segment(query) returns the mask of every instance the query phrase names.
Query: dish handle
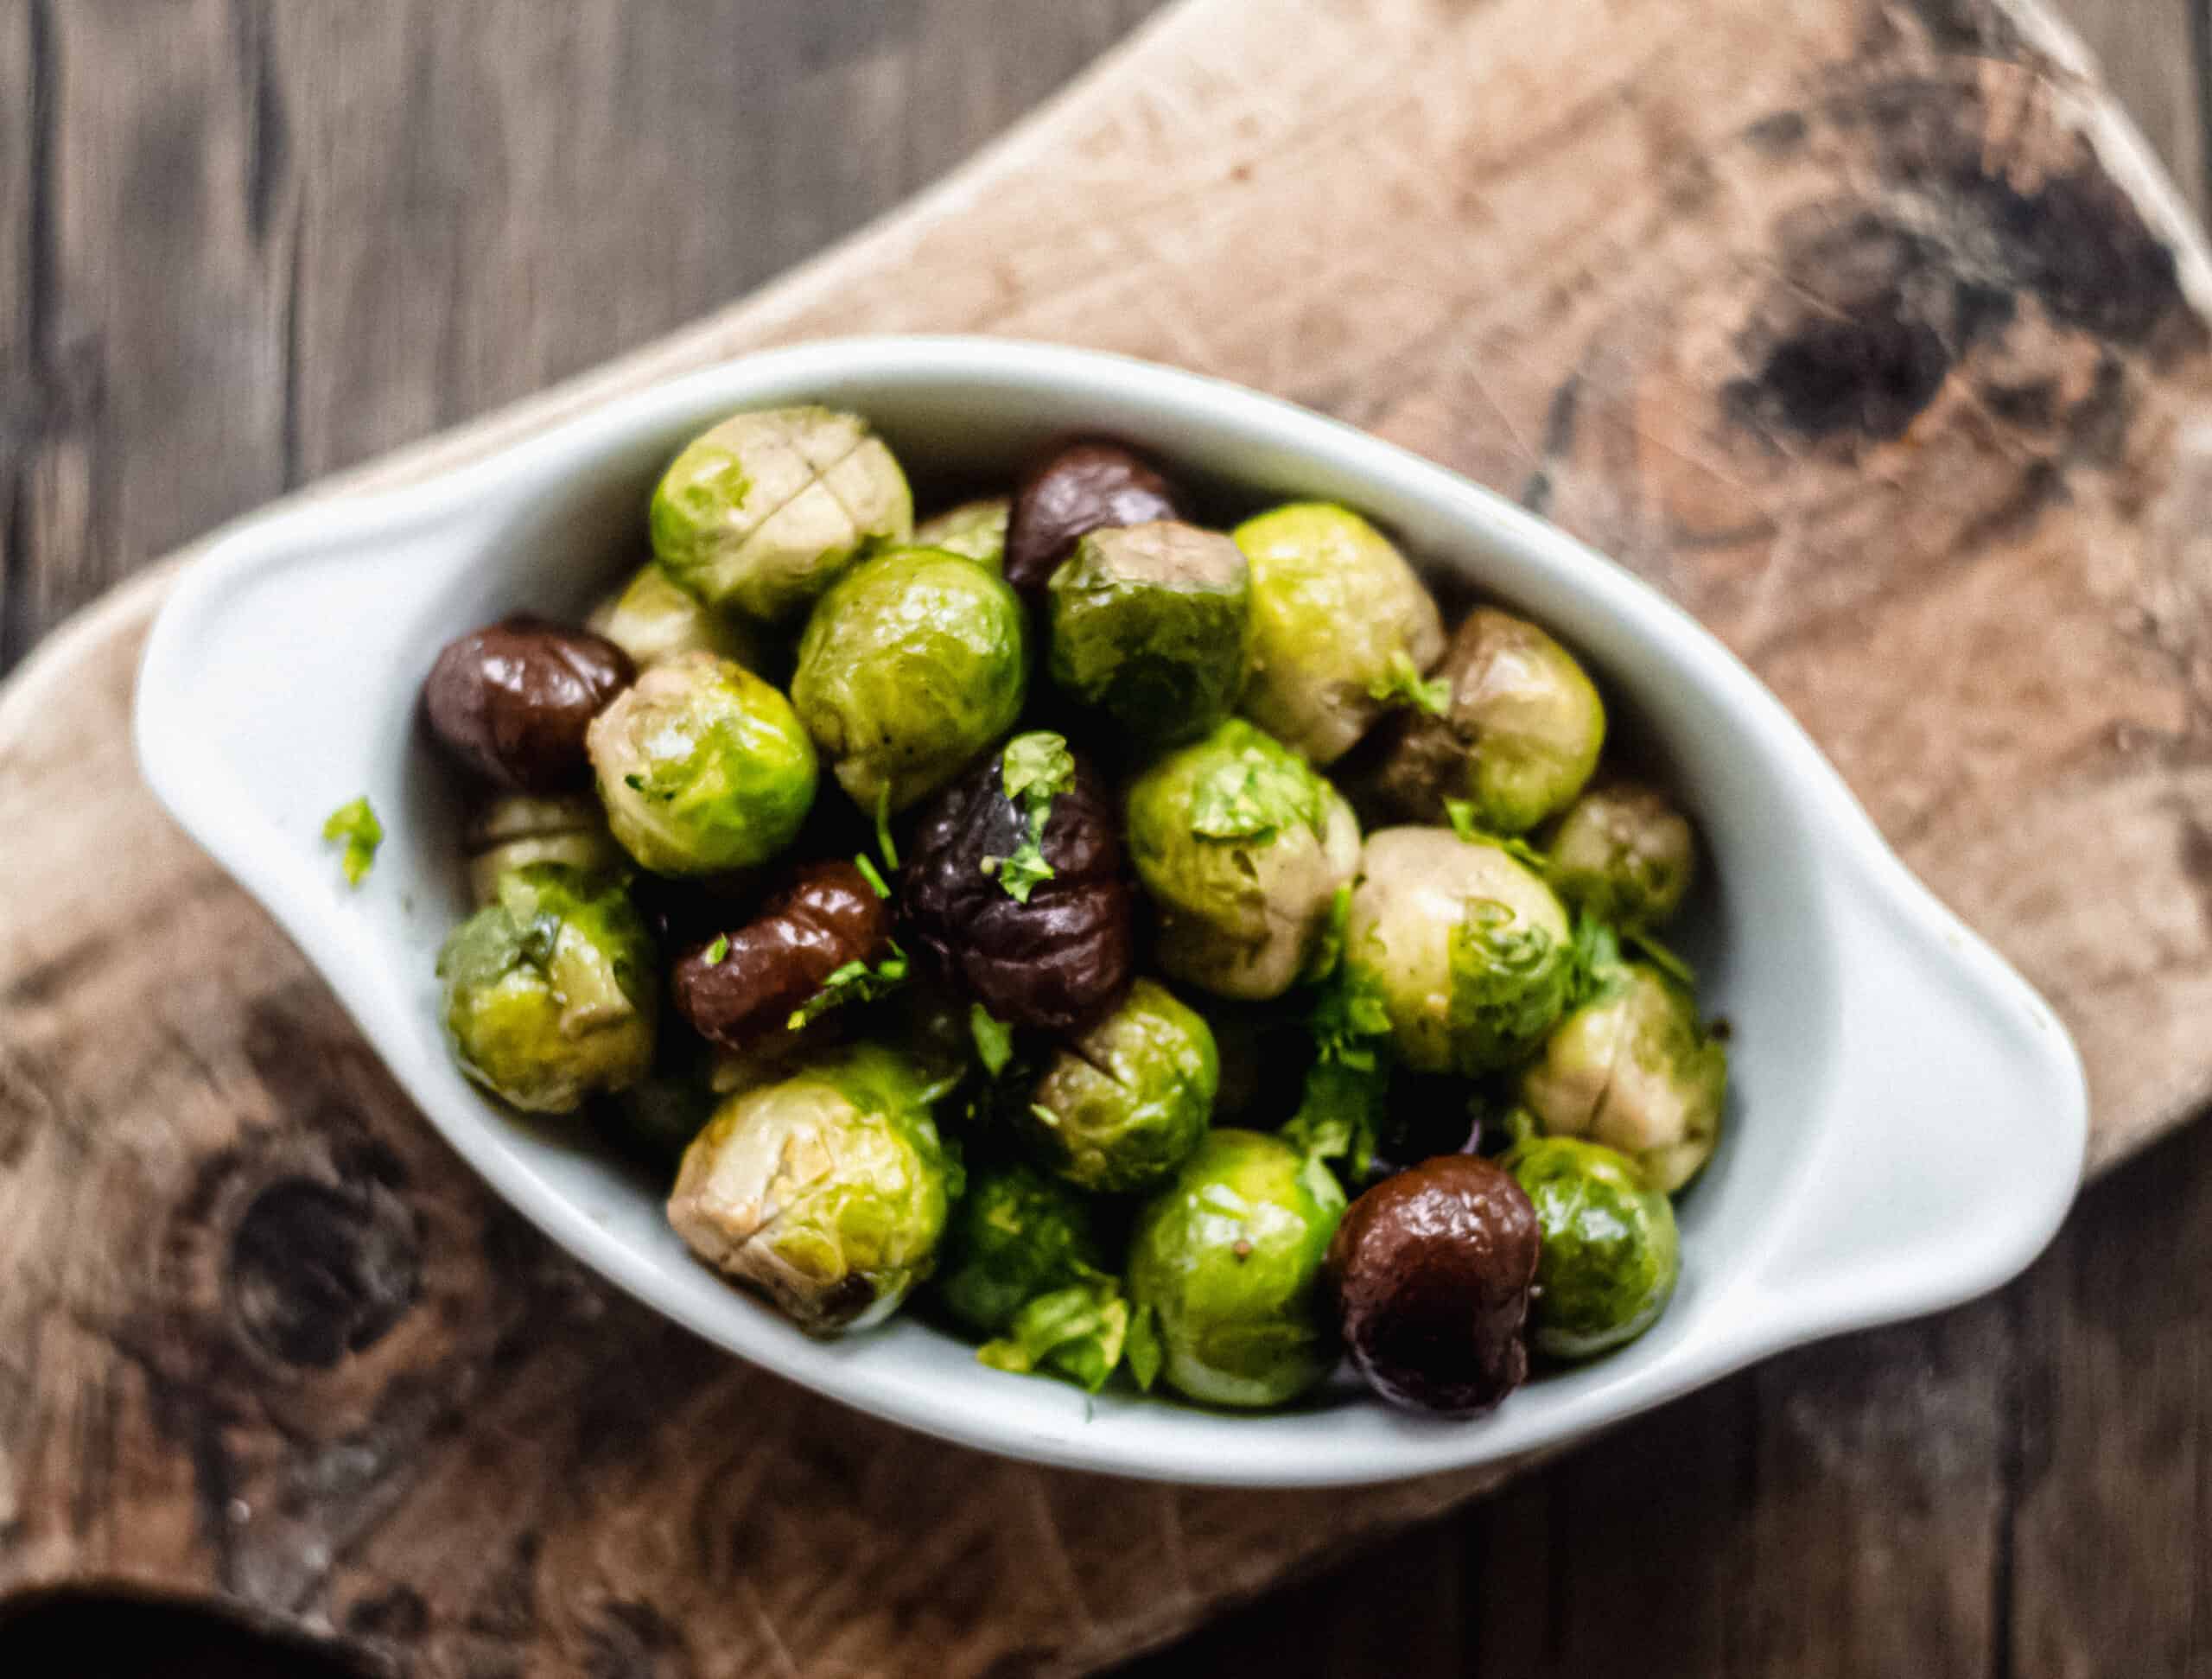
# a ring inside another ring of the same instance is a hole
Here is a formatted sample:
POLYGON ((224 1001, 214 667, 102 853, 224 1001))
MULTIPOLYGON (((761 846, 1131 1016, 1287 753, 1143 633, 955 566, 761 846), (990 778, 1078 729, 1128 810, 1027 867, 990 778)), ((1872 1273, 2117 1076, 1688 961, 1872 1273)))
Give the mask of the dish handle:
POLYGON ((1769 1309, 1752 1315, 1794 1342, 1942 1310, 1999 1287, 2026 1268, 2055 1234, 2081 1181, 2088 1134, 2088 1097, 2082 1061, 2064 1027, 2036 992, 1885 851, 1833 914, 1840 964, 1839 1072, 1815 1147, 1774 1244, 1753 1272, 1769 1309))

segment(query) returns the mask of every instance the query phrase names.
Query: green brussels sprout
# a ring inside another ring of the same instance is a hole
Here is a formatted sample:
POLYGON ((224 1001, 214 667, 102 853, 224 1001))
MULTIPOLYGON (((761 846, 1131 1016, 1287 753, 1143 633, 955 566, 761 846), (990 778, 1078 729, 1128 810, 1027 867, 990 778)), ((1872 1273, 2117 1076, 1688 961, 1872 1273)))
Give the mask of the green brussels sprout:
POLYGON ((1700 1027, 1693 995, 1656 967, 1638 961, 1602 969, 1593 995, 1560 1020, 1520 1082, 1520 1097, 1546 1135, 1589 1137, 1630 1156, 1652 1186, 1671 1195, 1688 1183, 1707 1161, 1718 1141, 1727 1073, 1726 1047, 1700 1027))
POLYGON ((599 792, 614 836, 640 865, 656 873, 676 875, 717 874, 763 863, 791 842, 807 817, 817 781, 815 749, 783 693, 734 663, 700 652, 679 655, 646 671, 592 722, 586 741, 599 792))
POLYGON ((1232 712, 1249 658, 1249 566, 1230 538, 1186 525, 1163 521, 1091 532, 1051 576, 1048 585, 1051 670, 1057 685, 1083 703, 1094 706, 1139 741, 1149 745, 1172 745, 1202 736, 1232 712))
POLYGON ((970 501, 954 507, 916 525, 911 538, 913 546, 946 550, 978 562, 995 574, 1002 574, 1012 499, 1003 496, 970 501))
POLYGON ((1302 979, 1314 977, 1334 959, 1333 910, 1338 891, 1350 884, 1359 865, 1357 824, 1340 795, 1304 760, 1249 722, 1231 717, 1203 739, 1162 757, 1132 784, 1127 796, 1127 839, 1136 874, 1159 912, 1157 957, 1167 975, 1224 997, 1258 1001, 1278 996, 1302 979))
POLYGON ((1597 766, 1607 729, 1604 706, 1593 684, 1574 657, 1536 625, 1493 608, 1471 612, 1455 632, 1436 676, 1444 703, 1433 709, 1416 707, 1396 728, 1362 785, 1390 815, 1405 821, 1443 823, 1453 804, 1463 801, 1475 827, 1508 836, 1522 834, 1567 807, 1580 792, 1597 766))
POLYGON ((1256 1408, 1288 1402, 1318 1384, 1334 1365, 1338 1351, 1322 1282, 1323 1259, 1345 1205, 1344 1194, 1325 1166, 1272 1135, 1228 1128, 1210 1132, 1170 1185, 1143 1207, 1136 1218, 1128 1264, 1127 1294, 1136 1312, 1154 1314, 1169 1385, 1195 1400, 1223 1406, 1256 1408))
POLYGON ((540 862, 561 863, 589 872, 612 872, 626 866, 627 857, 612 839, 600 803, 588 793, 548 795, 512 794, 494 798, 474 815, 465 831, 464 841, 473 899, 479 908, 498 901, 499 880, 513 869, 540 862))
POLYGON ((455 927, 441 949, 436 970, 443 983, 443 1021, 456 1062, 467 1077, 518 1110, 540 1113, 570 1112, 594 1093, 618 1090, 646 1076, 653 1061, 658 1003, 655 941, 618 878, 546 862, 510 870, 500 877, 498 900, 455 927))
POLYGON ((762 1293, 808 1333, 826 1335, 883 1320, 929 1275, 950 1205, 959 1194, 958 1165, 941 1142, 929 1109, 934 1087, 907 1058, 879 1046, 861 1045, 824 1056, 781 1081, 734 1095, 721 1105, 684 1154, 667 1208, 669 1221, 697 1256, 741 1283, 762 1293))
POLYGON ((1635 928, 1661 926, 1672 917, 1689 889, 1695 871, 1696 845, 1690 823, 1662 792, 1641 784, 1618 782, 1589 790, 1569 809, 1553 836, 1547 872, 1562 899, 1619 926, 1635 928))
POLYGON ((763 665, 765 649, 760 636, 747 624, 712 609, 674 582, 658 563, 648 562, 621 588, 601 601, 587 620, 587 626, 621 648, 640 671, 682 653, 704 652, 756 671, 763 665))
POLYGON ((1035 1087, 1032 1104, 1015 1121, 1040 1163, 1082 1189, 1114 1193, 1147 1188, 1168 1176, 1198 1144, 1207 1129, 1218 1086, 1219 1065, 1213 1036, 1205 1021, 1156 982, 1140 978, 1115 1011, 1052 1055, 1035 1087))
POLYGON ((649 523, 655 556, 671 578, 711 607, 776 624, 803 614, 865 547, 874 543, 904 543, 912 530, 911 490, 897 461, 861 417, 817 406, 734 414, 689 443, 670 466, 652 496, 649 523))
POLYGON ((1252 667, 1240 702, 1241 711, 1317 765, 1328 765, 1351 748, 1382 715, 1404 677, 1427 671, 1444 651, 1444 634, 1436 602, 1393 544, 1364 519, 1339 506, 1310 502, 1288 505, 1246 520, 1232 535, 1251 565, 1252 667))
POLYGON ((1384 830, 1369 836, 1345 930, 1344 962, 1351 979, 1384 1000, 1397 1059, 1415 1072, 1478 1076, 1511 1066, 1541 1045, 1567 1002, 1576 972, 1572 932, 1565 911, 1542 880, 1503 849, 1480 837, 1465 841, 1445 829, 1411 827, 1384 830))
POLYGON ((1037 1297, 1093 1278, 1109 1262, 1090 1204, 1070 1186, 1022 1161, 981 1165, 969 1173, 966 1192, 950 1216, 932 1289, 933 1297, 962 1327, 980 1339, 1006 1334, 1021 1307, 1037 1297))
POLYGON ((1660 1316, 1674 1291, 1679 1269, 1677 1229, 1671 1205, 1624 1155, 1601 1144, 1564 1137, 1533 1139, 1514 1148, 1504 1161, 1535 1208, 1541 1236, 1530 1334, 1537 1350, 1557 1359, 1584 1359, 1624 1345, 1644 1332, 1660 1316))
POLYGON ((838 582, 819 601, 800 639, 791 693, 800 715, 845 791, 862 810, 901 810, 942 787, 1013 726, 1022 707, 1027 681, 1026 626, 1020 604, 1010 588, 976 562, 939 549, 901 548, 870 556, 838 582))

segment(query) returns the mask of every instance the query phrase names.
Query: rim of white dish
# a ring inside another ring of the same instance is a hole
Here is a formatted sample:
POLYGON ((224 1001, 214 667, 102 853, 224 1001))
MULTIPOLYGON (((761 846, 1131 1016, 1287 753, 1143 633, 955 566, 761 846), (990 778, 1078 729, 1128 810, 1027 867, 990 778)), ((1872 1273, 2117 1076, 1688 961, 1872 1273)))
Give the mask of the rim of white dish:
MULTIPOLYGON (((1865 900, 1942 953, 1959 983, 2038 1027, 2048 1172, 1979 1243, 1964 1243, 1940 1276, 1881 1275, 1847 1296, 1796 1304, 1758 1294, 1755 1262, 1739 1290, 1742 1320, 1619 1381, 1598 1382, 1468 1424, 1415 1418, 1319 1458, 1291 1462, 1269 1422, 1326 1420, 1296 1411, 1233 1419, 1235 1428, 1019 1428, 957 1402, 929 1371, 868 1356, 865 1339, 823 1344, 771 1332, 766 1313, 707 1311, 673 1294, 650 1259, 550 1191, 480 1121, 456 1122, 436 1091, 395 1067, 410 1097, 491 1187, 560 1244, 628 1293, 716 1344, 842 1402, 954 1442, 1062 1466, 1198 1484, 1289 1487, 1370 1483, 1465 1468, 1565 1441, 1679 1396, 1786 1345, 1940 1308, 1993 1288, 2024 1268, 2054 1232, 2072 1198, 2087 1139, 2087 1091, 2077 1052, 2047 1003, 1908 872, 1801 726, 1733 654, 1657 591, 1534 515, 1436 464, 1337 421, 1229 383, 1116 355, 992 338, 881 337, 828 340, 750 354, 630 394, 413 487, 304 504, 245 520, 219 537, 180 579, 149 637, 141 672, 135 732, 148 783, 188 830, 265 906, 312 960, 373 1045, 383 1049, 375 1008, 349 976, 378 958, 378 943, 354 918, 335 915, 294 847, 268 823, 245 818, 227 776, 181 708, 162 702, 178 690, 199 629, 241 581, 322 545, 435 523, 503 479, 585 468, 626 437, 702 407, 780 399, 810 385, 855 380, 922 393, 950 382, 1131 406, 1346 471, 1434 507, 1478 540, 1586 599, 1698 683, 1764 741, 1795 798, 1815 805, 1827 861, 1855 877, 1865 900)), ((1145 1401, 1101 1398, 1103 1415, 1219 1416, 1145 1401)))

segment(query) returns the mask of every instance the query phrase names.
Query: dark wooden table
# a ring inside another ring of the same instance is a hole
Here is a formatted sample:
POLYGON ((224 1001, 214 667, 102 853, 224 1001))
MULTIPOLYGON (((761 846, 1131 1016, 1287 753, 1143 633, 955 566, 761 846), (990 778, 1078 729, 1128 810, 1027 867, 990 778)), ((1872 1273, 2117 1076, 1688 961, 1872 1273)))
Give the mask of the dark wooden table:
MULTIPOLYGON (((1153 9, 1156 0, 0 0, 0 671, 73 610, 156 553, 285 488, 545 385, 738 295, 913 191, 1055 86, 1153 9)), ((1132 1672, 1503 1674, 2164 1675, 2212 1670, 2212 1129, 2196 1128, 2094 1187, 2048 1256, 2004 1294, 1937 1320, 1784 1358, 1625 1429, 1487 1504, 1234 1616, 1132 1672)), ((2205 0, 2063 0, 2192 203, 2205 208, 2212 27, 2205 0)), ((13 1650, 63 1639, 73 1671, 302 1672, 302 1660, 135 1614, 60 1606, 0 1628, 13 1650)))

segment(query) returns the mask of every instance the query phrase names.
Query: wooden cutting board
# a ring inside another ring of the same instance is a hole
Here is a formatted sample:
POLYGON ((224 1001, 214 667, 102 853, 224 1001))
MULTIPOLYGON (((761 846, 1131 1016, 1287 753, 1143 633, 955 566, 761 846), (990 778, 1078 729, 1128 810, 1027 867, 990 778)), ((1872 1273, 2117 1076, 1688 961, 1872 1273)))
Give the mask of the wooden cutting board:
MULTIPOLYGON (((1736 646, 1805 721, 1918 872, 2052 995, 2088 1060, 2100 1166, 2180 1122, 2212 1089, 2212 470, 2197 421, 2212 411, 2212 266, 2171 192, 2035 0, 1186 0, 997 148, 895 217, 756 297, 597 374, 353 474, 336 489, 412 480, 655 378, 754 346, 863 328, 982 330, 1119 348, 1240 379, 1337 413, 1521 498, 1653 579, 1736 646)), ((588 1278, 490 1200, 408 1106, 281 935, 162 817, 136 780, 125 728, 137 652, 172 571, 153 571, 54 637, 0 696, 0 1592, 105 1582, 212 1600, 421 1675, 1077 1671, 1124 1656, 1377 1531, 1441 1510, 1495 1478, 1471 1474, 1366 1493, 1271 1496, 1155 1488, 1003 1465, 863 1420, 710 1351, 588 1278)))

